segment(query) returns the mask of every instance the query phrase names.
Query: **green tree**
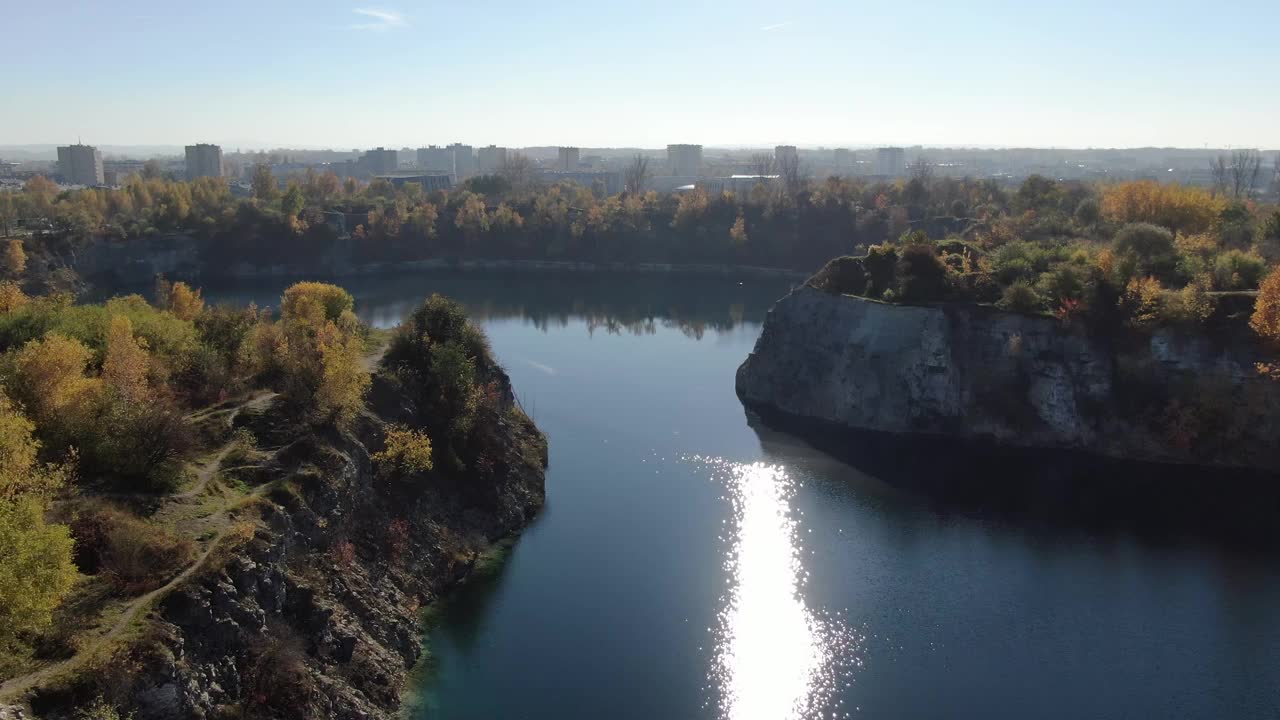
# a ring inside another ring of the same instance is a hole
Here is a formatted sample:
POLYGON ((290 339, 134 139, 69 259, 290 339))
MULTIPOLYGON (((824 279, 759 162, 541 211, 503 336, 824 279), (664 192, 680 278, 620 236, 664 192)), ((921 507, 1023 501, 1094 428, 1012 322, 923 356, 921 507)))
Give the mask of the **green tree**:
POLYGON ((260 164, 255 167, 253 176, 251 180, 251 195, 262 204, 272 204, 279 196, 278 184, 268 165, 260 164))
POLYGON ((284 194, 281 201, 281 210, 288 216, 295 217, 303 210, 306 204, 306 199, 303 190, 297 183, 291 182, 284 194))
POLYGON ((31 496, 14 500, 0 500, 0 646, 6 645, 19 634, 38 631, 47 627, 51 621, 53 610, 70 589, 77 573, 71 559, 72 543, 67 526, 46 524, 44 517, 45 508, 43 503, 31 496))
POLYGON ((1113 247, 1116 254, 1131 261, 1133 265, 1132 275, 1164 277, 1169 275, 1176 265, 1176 256, 1173 233, 1164 227, 1148 223, 1131 223, 1123 227, 1116 235, 1113 242, 1113 247))

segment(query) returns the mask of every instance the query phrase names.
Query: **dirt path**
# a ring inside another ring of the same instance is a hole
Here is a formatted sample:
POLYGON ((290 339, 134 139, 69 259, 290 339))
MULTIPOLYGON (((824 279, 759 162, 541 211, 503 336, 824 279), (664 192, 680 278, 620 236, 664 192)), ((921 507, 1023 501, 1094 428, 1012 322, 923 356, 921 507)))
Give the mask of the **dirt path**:
MULTIPOLYGON (((234 447, 234 441, 228 443, 221 448, 213 458, 198 470, 196 481, 188 490, 169 496, 173 500, 183 500, 198 496, 203 493, 209 482, 215 475, 225 457, 234 447)), ((247 408, 260 409, 277 396, 277 393, 259 393, 232 409, 229 413, 226 421, 229 428, 234 426, 234 421, 240 411, 247 408)))
MULTIPOLYGON (((71 657, 27 674, 10 679, 0 684, 0 701, 15 702, 24 694, 57 675, 80 667, 129 628, 135 619, 155 601, 160 599, 204 567, 210 556, 233 526, 227 519, 232 509, 239 501, 260 496, 271 489, 272 483, 266 483, 233 502, 229 502, 213 516, 221 526, 192 564, 162 586, 129 601, 125 606, 120 616, 107 632, 91 640, 71 657)), ((170 496, 169 501, 180 501, 202 493, 220 468, 222 460, 234 448, 233 440, 224 445, 211 460, 198 471, 197 482, 193 488, 183 493, 170 496)), ((241 408, 262 406, 275 395, 271 393, 254 396, 233 410, 228 421, 232 422, 241 408)))

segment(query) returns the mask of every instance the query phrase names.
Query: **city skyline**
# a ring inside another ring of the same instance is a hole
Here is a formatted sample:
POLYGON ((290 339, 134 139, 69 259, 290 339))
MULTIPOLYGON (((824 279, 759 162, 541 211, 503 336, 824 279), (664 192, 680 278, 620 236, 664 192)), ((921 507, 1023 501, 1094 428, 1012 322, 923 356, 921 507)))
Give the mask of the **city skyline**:
POLYGON ((1280 55, 1270 50, 1280 7, 1260 0, 1241 0, 1218 7, 1220 18, 1249 17, 1229 32, 1211 32, 1198 5, 1143 0, 1126 3, 1081 2, 1070 8, 1032 7, 988 0, 952 7, 940 3, 911 10, 824 0, 778 5, 746 0, 728 10, 663 1, 642 7, 581 7, 555 2, 532 7, 503 2, 481 8, 394 3, 251 4, 235 0, 212 7, 181 7, 145 0, 98 6, 57 2, 7 13, 9 53, 40 60, 7 72, 8 97, 23 111, 0 116, 0 144, 63 144, 74 138, 101 145, 185 145, 194 138, 232 148, 372 148, 462 142, 473 145, 661 148, 676 141, 714 147, 863 147, 874 146, 1112 148, 1151 147, 1280 147, 1280 98, 1258 90, 1256 78, 1280 75, 1280 55))

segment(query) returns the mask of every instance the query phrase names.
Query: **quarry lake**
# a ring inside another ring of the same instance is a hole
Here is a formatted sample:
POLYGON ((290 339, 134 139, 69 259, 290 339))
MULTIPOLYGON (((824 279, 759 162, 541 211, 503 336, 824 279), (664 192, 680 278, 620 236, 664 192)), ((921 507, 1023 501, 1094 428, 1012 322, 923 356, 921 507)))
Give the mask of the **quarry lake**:
MULTIPOLYGON (((432 291, 460 300, 488 335, 526 410, 550 439, 546 508, 492 573, 476 578, 446 600, 428 636, 430 663, 417 674, 407 714, 411 718, 1027 718, 1272 718, 1280 716, 1280 564, 1271 556, 1193 540, 1025 521, 912 495, 748 417, 734 393, 734 371, 751 350, 770 304, 788 291, 790 280, 728 276, 508 273, 474 271, 346 280, 364 321, 389 328, 432 291)), ((207 294, 213 299, 277 304, 281 284, 207 294)), ((937 452, 924 442, 913 453, 937 452)))

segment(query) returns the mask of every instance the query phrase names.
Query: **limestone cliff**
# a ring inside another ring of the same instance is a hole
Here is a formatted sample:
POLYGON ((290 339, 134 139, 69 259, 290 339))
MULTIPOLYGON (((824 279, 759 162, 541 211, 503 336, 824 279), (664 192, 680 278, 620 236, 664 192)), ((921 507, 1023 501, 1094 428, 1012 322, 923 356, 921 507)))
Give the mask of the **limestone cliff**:
POLYGON ((403 421, 414 409, 393 378, 376 374, 367 409, 348 432, 300 424, 280 403, 236 416, 236 425, 251 430, 264 454, 262 461, 224 469, 224 473, 255 490, 235 518, 244 531, 230 533, 201 571, 158 602, 132 640, 66 681, 40 689, 31 700, 32 708, 43 718, 77 717, 74 710, 96 695, 135 713, 137 720, 174 720, 192 718, 327 718, 368 720, 397 717, 407 676, 422 652, 420 609, 462 578, 494 542, 524 528, 543 504, 547 442, 517 406, 505 373, 494 368, 502 411, 491 430, 497 445, 483 472, 433 472, 408 483, 375 475, 371 455, 383 445, 387 423, 403 421))
POLYGON ((778 417, 815 421, 829 428, 938 436, 1010 447, 1074 450, 1108 458, 1280 470, 1274 409, 1280 399, 1278 384, 1257 375, 1254 364, 1266 356, 1244 337, 1229 340, 1161 331, 1124 338, 1123 345, 1066 325, 1053 318, 1016 314, 973 304, 893 305, 851 296, 830 294, 805 284, 780 300, 767 316, 760 339, 736 375, 737 393, 747 406, 778 417))

